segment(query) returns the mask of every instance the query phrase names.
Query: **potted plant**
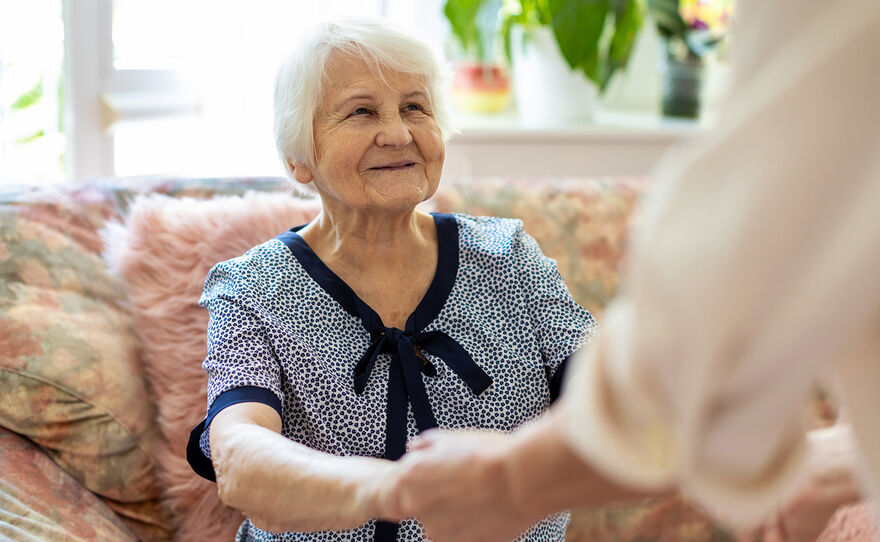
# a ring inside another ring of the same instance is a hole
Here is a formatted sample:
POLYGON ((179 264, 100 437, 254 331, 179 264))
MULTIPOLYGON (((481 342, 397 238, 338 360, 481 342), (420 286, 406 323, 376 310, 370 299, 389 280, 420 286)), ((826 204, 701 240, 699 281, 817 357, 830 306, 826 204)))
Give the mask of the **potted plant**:
POLYGON ((700 112, 702 87, 705 74, 705 58, 726 36, 732 16, 732 0, 648 0, 649 10, 664 44, 662 52, 663 92, 662 109, 665 116, 697 118, 700 112))
POLYGON ((644 0, 505 0, 501 13, 503 42, 513 66, 514 86, 521 117, 527 123, 544 123, 550 121, 565 121, 591 118, 597 96, 604 90, 615 73, 626 66, 644 16, 644 0))
POLYGON ((494 113, 502 111, 507 107, 510 97, 510 81, 506 67, 500 62, 496 45, 498 33, 498 17, 502 0, 447 0, 444 6, 444 14, 451 25, 453 40, 458 47, 451 55, 456 58, 452 87, 452 96, 457 108, 464 111, 479 113, 494 113))

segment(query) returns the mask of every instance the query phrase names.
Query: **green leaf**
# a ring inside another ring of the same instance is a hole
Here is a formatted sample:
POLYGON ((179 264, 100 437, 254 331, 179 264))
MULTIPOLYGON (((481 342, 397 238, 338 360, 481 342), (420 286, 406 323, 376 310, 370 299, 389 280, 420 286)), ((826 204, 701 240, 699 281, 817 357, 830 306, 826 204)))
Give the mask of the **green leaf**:
POLYGON ((516 16, 508 16, 503 18, 501 27, 501 31, 503 47, 506 59, 510 63, 512 62, 511 45, 511 30, 514 24, 520 24, 516 16))
POLYGON ((499 14, 500 20, 500 26, 499 30, 501 37, 503 52, 508 62, 512 64, 511 45, 511 29, 516 24, 524 25, 526 16, 524 13, 525 9, 522 2, 518 0, 504 0, 502 7, 499 14))
POLYGON ((634 46, 638 32, 641 27, 644 17, 644 9, 640 0, 618 0, 615 10, 614 32, 611 38, 606 67, 602 76, 600 88, 604 90, 614 73, 619 69, 625 67, 634 46))
POLYGON ((444 9, 444 14, 450 23, 453 34, 459 41, 466 50, 470 50, 476 46, 476 30, 475 23, 476 15, 484 0, 447 0, 444 9))
POLYGON ((613 73, 626 66, 645 16, 645 0, 505 0, 502 16, 501 33, 505 52, 510 60, 510 31, 513 25, 518 24, 525 27, 550 26, 562 56, 571 69, 581 71, 604 91, 613 73))
POLYGON ((600 39, 605 27, 605 21, 610 9, 610 0, 549 0, 548 4, 552 15, 552 28, 561 52, 566 61, 572 69, 581 69, 593 81, 600 85, 598 56, 600 39))
POLYGON ((519 25, 525 28, 551 25, 552 16, 549 4, 550 0, 504 0, 503 6, 500 11, 500 31, 504 53, 508 61, 512 61, 511 50, 511 30, 514 25, 519 25))
POLYGON ((541 25, 551 25, 553 13, 551 5, 553 0, 531 0, 531 2, 534 6, 532 15, 530 19, 533 23, 541 25))
POLYGON ((18 97, 10 106, 10 110, 22 110, 32 106, 40 101, 43 95, 43 82, 41 77, 34 87, 18 97))
POLYGON ((584 59, 584 60, 580 68, 583 73, 587 76, 587 78, 599 85, 599 81, 602 80, 604 68, 600 60, 600 57, 597 49, 595 53, 584 59))
POLYGON ((44 131, 41 129, 29 135, 19 139, 15 140, 15 143, 25 144, 37 140, 45 135, 44 131))
POLYGON ((674 36, 683 36, 687 30, 687 26, 680 14, 678 0, 648 0, 648 9, 657 26, 658 31, 662 37, 667 38, 674 36))
POLYGON ((444 13, 452 28, 453 33, 466 51, 476 55, 479 60, 486 60, 486 51, 484 34, 494 34, 494 27, 488 32, 481 32, 478 18, 486 18, 485 14, 479 13, 488 0, 447 0, 444 9, 444 13))

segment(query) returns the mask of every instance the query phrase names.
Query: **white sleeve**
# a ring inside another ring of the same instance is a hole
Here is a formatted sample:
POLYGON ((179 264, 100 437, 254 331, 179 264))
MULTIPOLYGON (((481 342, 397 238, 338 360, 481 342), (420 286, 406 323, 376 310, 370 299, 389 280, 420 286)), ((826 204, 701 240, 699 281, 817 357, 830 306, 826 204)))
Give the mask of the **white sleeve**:
POLYGON ((801 15, 800 25, 787 25, 784 37, 770 32, 736 34, 744 50, 729 103, 712 138, 668 158, 657 174, 658 184, 645 200, 624 273, 624 290, 607 310, 600 342, 573 365, 562 400, 567 416, 567 438, 581 454, 603 472, 623 482, 648 489, 673 484, 737 524, 754 522, 771 507, 798 465, 804 443, 803 406, 815 375, 837 357, 880 304, 880 31, 880 1, 846 0, 836 2, 743 0, 743 25, 790 10, 801 15))

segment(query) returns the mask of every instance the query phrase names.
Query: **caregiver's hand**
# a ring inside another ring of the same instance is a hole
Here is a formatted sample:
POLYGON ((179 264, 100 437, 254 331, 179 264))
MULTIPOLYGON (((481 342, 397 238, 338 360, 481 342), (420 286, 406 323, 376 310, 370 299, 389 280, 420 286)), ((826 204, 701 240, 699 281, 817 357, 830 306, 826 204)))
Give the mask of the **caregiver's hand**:
POLYGON ((783 498, 781 507, 776 516, 755 529, 747 529, 737 534, 740 541, 751 541, 759 537, 765 542, 812 542, 817 539, 839 507, 856 502, 861 499, 861 493, 855 475, 855 444, 850 429, 846 426, 836 426, 826 429, 814 431, 809 434, 808 456, 797 482, 792 486, 792 490, 783 498))
POLYGON ((645 496, 612 483, 594 470, 573 451, 563 437, 563 419, 557 409, 510 435, 477 431, 428 431, 412 444, 410 452, 400 462, 399 478, 395 480, 396 489, 393 493, 392 519, 415 517, 425 526, 426 535, 436 542, 507 541, 524 531, 541 518, 572 506, 586 506, 645 496))
POLYGON ((505 460, 506 452, 510 447, 511 437, 497 433, 470 431, 443 431, 433 430, 425 433, 410 445, 410 452, 400 461, 401 471, 395 496, 397 503, 396 518, 417 517, 425 527, 427 536, 436 542, 451 541, 505 541, 513 538, 539 519, 542 514, 523 509, 517 500, 505 460))

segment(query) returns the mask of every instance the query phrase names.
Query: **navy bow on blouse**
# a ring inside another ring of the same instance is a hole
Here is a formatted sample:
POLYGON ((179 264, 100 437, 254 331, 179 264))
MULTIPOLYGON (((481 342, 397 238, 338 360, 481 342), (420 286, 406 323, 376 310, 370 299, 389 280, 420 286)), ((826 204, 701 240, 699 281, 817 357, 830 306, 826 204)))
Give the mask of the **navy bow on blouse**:
MULTIPOLYGON (((474 394, 479 395, 492 384, 492 379, 473 360, 466 350, 442 331, 415 331, 413 318, 408 319, 405 331, 392 327, 384 327, 374 311, 368 311, 372 314, 361 314, 363 322, 369 326, 371 341, 369 347, 354 368, 354 390, 359 395, 364 392, 379 354, 386 353, 391 354, 389 369, 386 415, 385 459, 396 460, 403 456, 406 450, 407 432, 407 403, 411 404, 417 428, 421 432, 438 426, 427 393, 422 375, 433 377, 437 375, 436 367, 421 353, 426 352, 438 357, 467 384, 474 394)), ((374 539, 378 542, 395 542, 399 524, 377 521, 374 539)))
POLYGON ((393 327, 389 329, 381 325, 371 329, 371 344, 355 367, 354 378, 354 388, 357 394, 363 394, 379 353, 388 353, 392 355, 389 370, 386 427, 386 445, 385 458, 393 460, 400 458, 405 452, 406 441, 407 399, 411 405, 416 423, 420 432, 437 426, 422 376, 434 377, 437 373, 435 367, 422 354, 422 350, 438 357, 463 380, 477 396, 492 384, 492 380, 473 360, 466 350, 442 331, 423 332, 403 331, 393 327))
MULTIPOLYGON (((439 314, 452 290, 458 270, 459 252, 457 223, 452 215, 438 213, 433 215, 437 231, 438 247, 437 270, 433 281, 421 302, 407 320, 404 331, 394 327, 385 327, 379 315, 358 297, 351 288, 326 266, 296 232, 299 228, 295 228, 278 236, 288 247, 309 275, 349 313, 358 316, 370 337, 370 344, 356 365, 354 371, 354 390, 359 395, 364 393, 379 355, 383 353, 391 354, 387 388, 385 458, 396 461, 406 452, 408 404, 412 405, 416 425, 420 432, 438 426, 430 402, 422 375, 435 378, 437 370, 421 352, 426 352, 438 358, 467 384, 474 394, 479 395, 493 383, 491 377, 477 365, 465 349, 441 330, 423 331, 439 314)), ((392 542, 396 540, 399 524, 377 521, 374 539, 379 542, 392 542)))

